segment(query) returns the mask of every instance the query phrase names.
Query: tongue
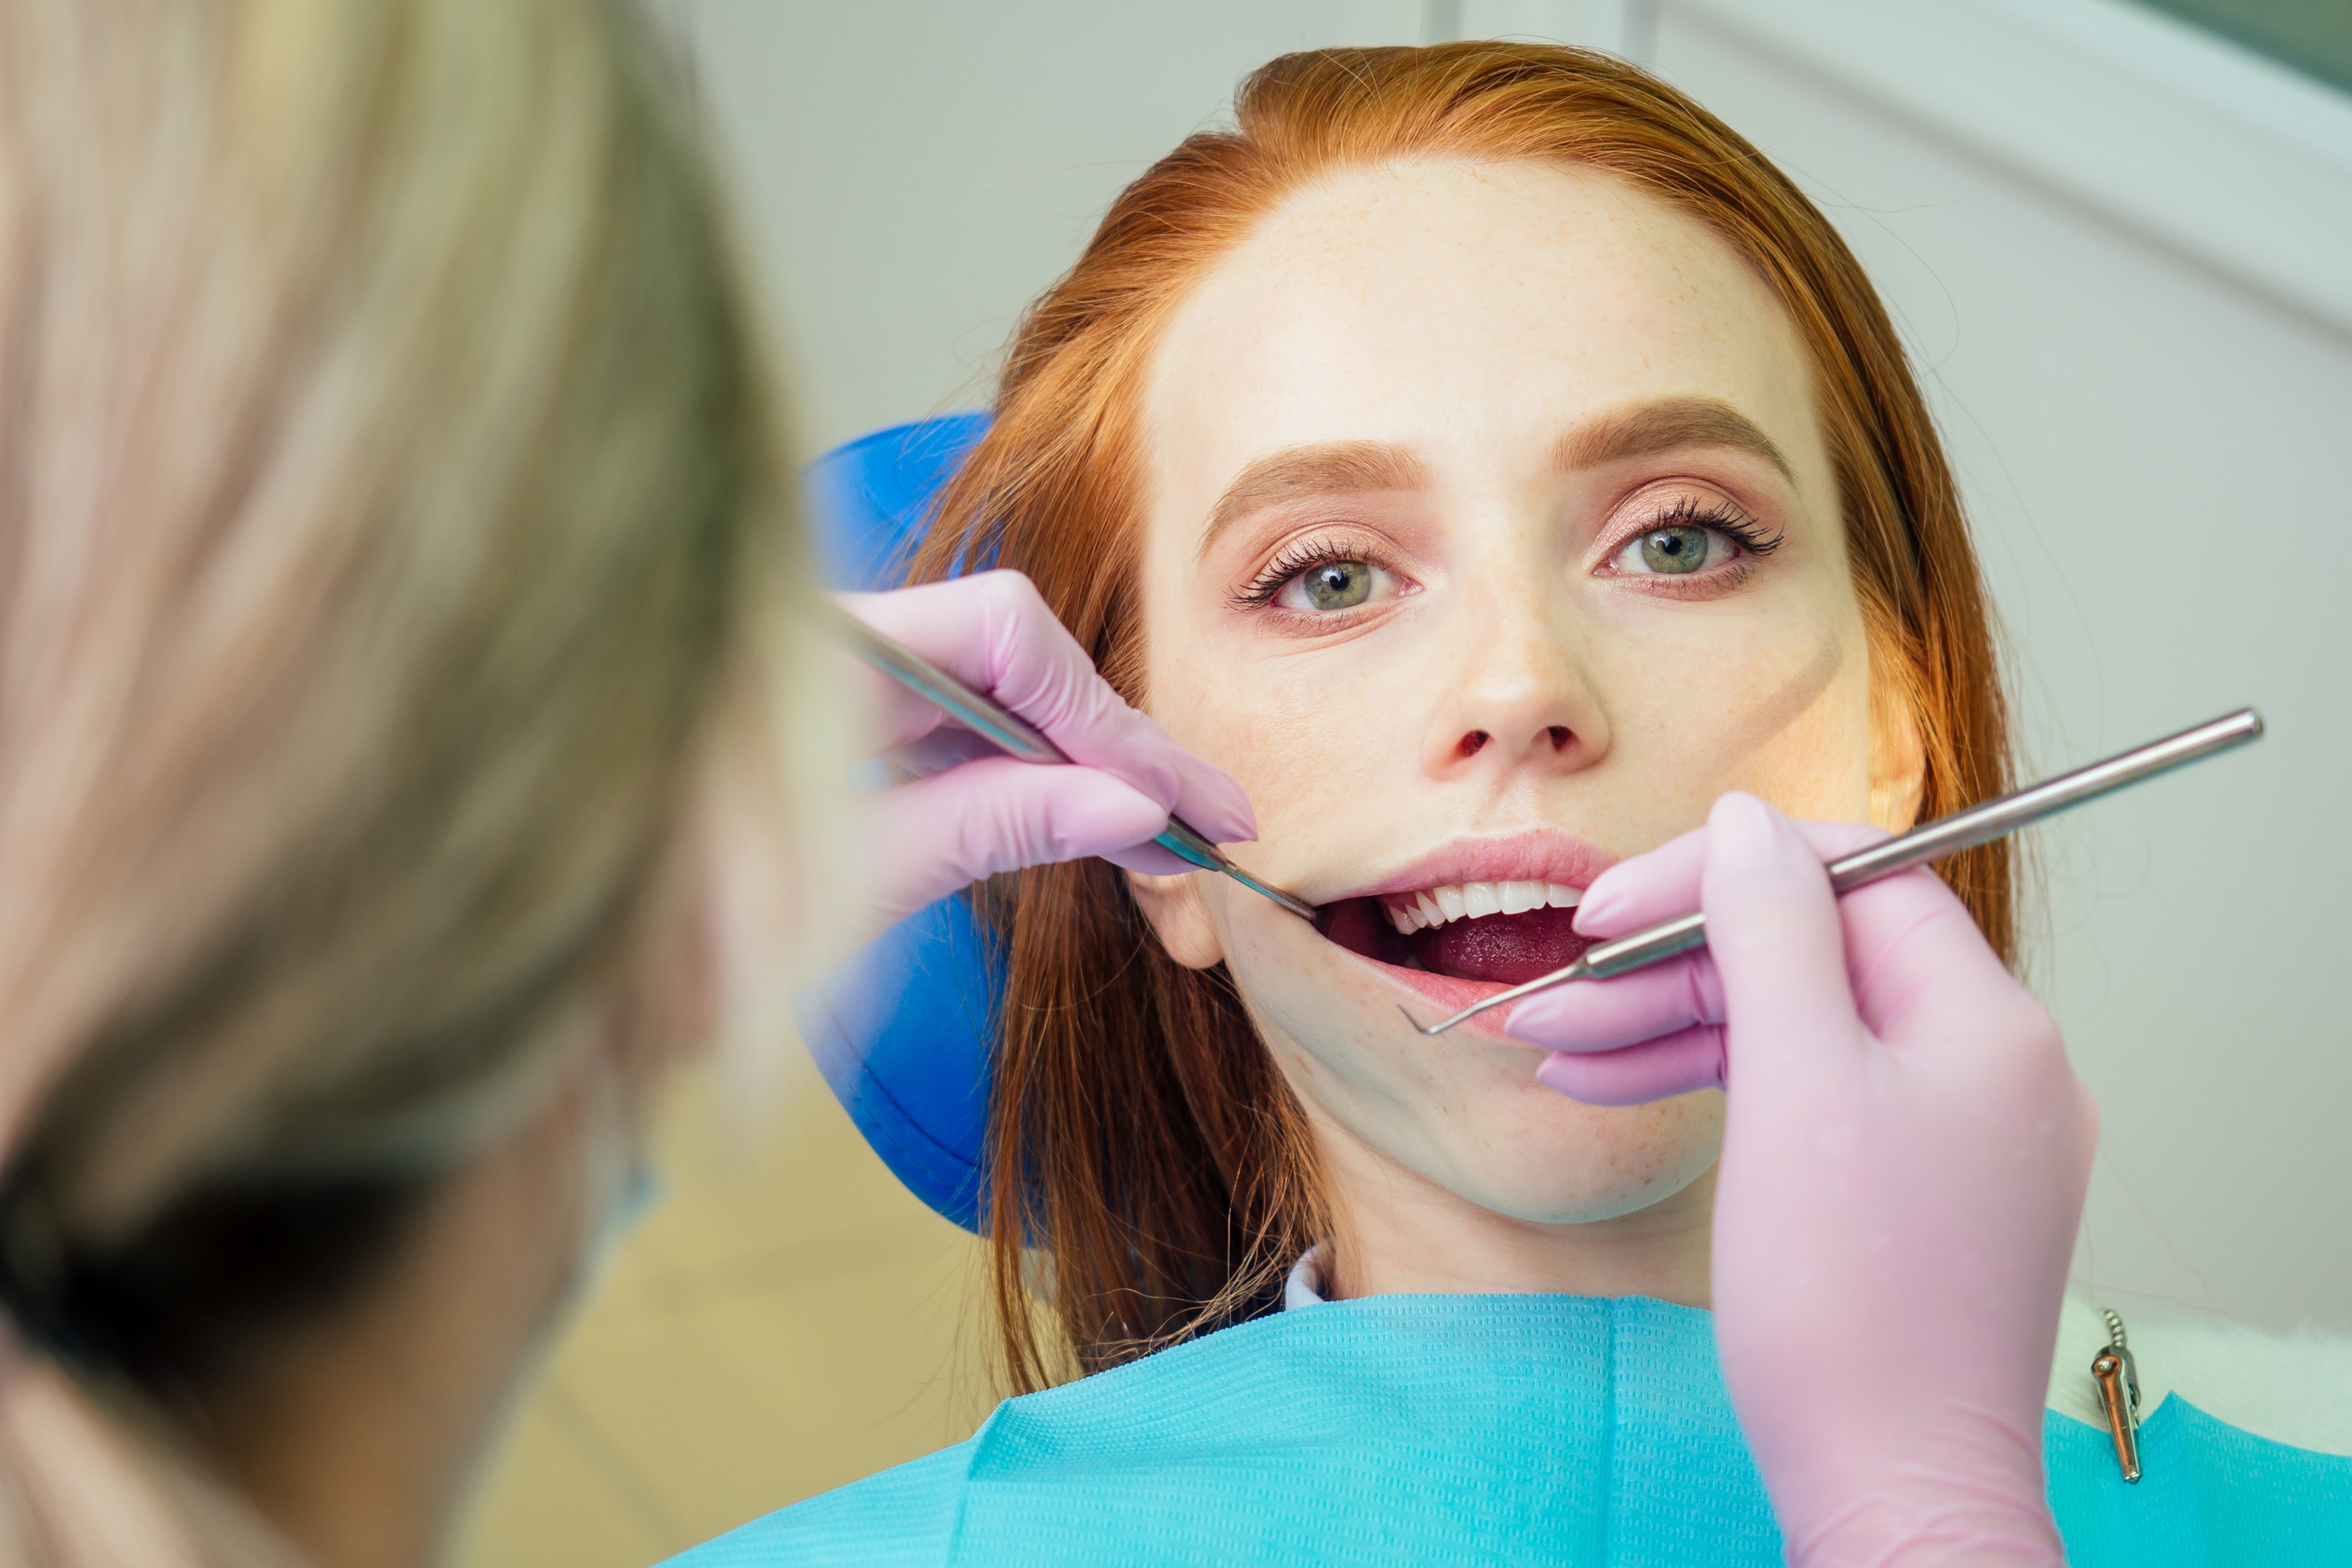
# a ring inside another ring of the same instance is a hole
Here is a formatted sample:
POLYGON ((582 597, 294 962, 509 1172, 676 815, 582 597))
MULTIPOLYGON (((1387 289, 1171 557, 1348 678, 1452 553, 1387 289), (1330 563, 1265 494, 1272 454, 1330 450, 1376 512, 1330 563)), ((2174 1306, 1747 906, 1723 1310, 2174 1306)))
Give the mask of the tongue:
POLYGON ((1455 977, 1517 984, 1572 963, 1591 942, 1572 931, 1573 909, 1547 908, 1515 915, 1496 915, 1455 921, 1414 932, 1410 940, 1423 967, 1455 977))

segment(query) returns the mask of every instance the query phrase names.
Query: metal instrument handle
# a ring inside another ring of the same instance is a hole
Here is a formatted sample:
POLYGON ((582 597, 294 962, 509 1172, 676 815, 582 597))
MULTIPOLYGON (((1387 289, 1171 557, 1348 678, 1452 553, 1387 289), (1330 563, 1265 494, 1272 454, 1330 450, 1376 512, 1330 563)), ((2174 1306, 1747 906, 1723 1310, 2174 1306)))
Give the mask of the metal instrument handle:
MULTIPOLYGON (((2255 709, 2245 709, 1947 816, 1831 863, 1825 868, 1832 889, 1839 893, 1988 842, 2077 805, 2194 761, 2257 739, 2263 733, 2263 721, 2255 709)), ((1591 948, 1574 963, 1485 999, 1432 1026, 1408 1018, 1421 1033, 1433 1037, 1478 1014, 1571 981, 1606 978, 1641 968, 1706 944, 1704 915, 1696 911, 1591 948)))

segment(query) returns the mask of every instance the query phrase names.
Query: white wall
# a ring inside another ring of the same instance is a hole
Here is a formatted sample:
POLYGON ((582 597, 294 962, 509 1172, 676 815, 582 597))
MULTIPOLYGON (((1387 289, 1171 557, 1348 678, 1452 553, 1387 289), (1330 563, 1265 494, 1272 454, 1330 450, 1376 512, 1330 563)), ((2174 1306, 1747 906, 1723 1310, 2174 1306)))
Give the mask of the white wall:
POLYGON ((1758 142, 1820 198, 1861 253, 1911 336, 1966 484, 2010 636, 2030 762, 2050 770, 2254 700, 2273 721, 2262 747, 2100 807, 2045 835, 2053 943, 2035 971, 2105 1112, 2105 1133, 2078 1269, 2110 1301, 2174 1299, 2277 1327, 2308 1320, 2352 1329, 2352 1145, 2338 1129, 2352 1103, 2352 1031, 2342 1023, 2352 816, 2336 798, 2352 763, 2343 682, 2352 675, 2352 106, 2106 0, 1195 0, 1178 5, 1103 0, 673 1, 693 35, 705 91, 728 133, 802 383, 804 426, 820 445, 985 397, 985 372, 1022 304, 1066 266, 1116 188, 1221 108, 1247 68, 1290 47, 1472 32, 1563 36, 1640 52, 1758 142))
POLYGON ((984 405, 987 371, 1023 306, 1070 262, 1110 198, 1150 163, 1223 111, 1240 76, 1276 53, 1356 37, 1369 25, 1381 40, 1413 41, 1420 16, 1415 1, 1194 0, 1165 6, 1118 0, 686 0, 703 88, 731 135, 751 227, 780 292, 780 321, 796 358, 806 431, 821 447, 946 407, 984 405))
MULTIPOLYGON (((2352 817, 2336 804, 2347 766, 2352 635, 2336 556, 2352 521, 2352 311, 2275 269, 2235 268, 2217 246, 2200 255, 2137 217, 2132 169, 2111 164, 2098 190, 2063 190, 2073 168, 2132 153, 2054 127, 2034 163, 1971 135, 1964 120, 1902 110, 1951 87, 1929 61, 1906 82, 1898 55, 1862 79, 1799 37, 1755 29, 1748 7, 1666 7, 1657 41, 1661 68, 1755 139, 1831 208, 1907 328, 1960 470, 2011 638, 2031 758, 2050 768, 2253 700, 2273 723, 2263 745, 2056 826, 2043 836, 2054 944, 2037 973, 2106 1117, 2078 1272, 2126 1310, 2134 1296, 2168 1297, 2276 1326, 2308 1319, 2352 1328, 2352 1144, 2341 1131, 2352 1096, 2352 1037, 2339 1009, 2351 924, 2337 891, 2352 879, 2352 817)), ((2032 39, 2010 35, 2001 57, 2091 92, 2129 89, 2102 60, 2055 47, 2021 63, 2032 39)), ((2136 103, 2141 137, 2200 123, 2205 110, 2150 89, 2136 103)), ((2153 170, 2183 231, 2197 235, 2197 170, 2153 170)), ((2202 175, 2254 187, 2302 155, 2284 143, 2242 172, 2223 162, 2202 175)), ((2352 172, 2323 216, 2352 223, 2352 172)), ((2327 256, 2352 305, 2352 249, 2327 256)), ((2234 215, 2242 233, 2264 221, 2260 206, 2234 215)))

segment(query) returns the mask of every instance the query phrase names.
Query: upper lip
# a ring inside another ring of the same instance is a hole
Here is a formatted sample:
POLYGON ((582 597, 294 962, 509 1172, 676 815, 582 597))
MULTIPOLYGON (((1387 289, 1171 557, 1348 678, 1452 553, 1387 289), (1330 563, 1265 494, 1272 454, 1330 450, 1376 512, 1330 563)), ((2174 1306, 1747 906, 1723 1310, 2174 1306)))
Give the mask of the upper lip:
POLYGON ((1453 841, 1376 879, 1333 893, 1321 901, 1334 903, 1349 899, 1412 891, 1476 881, 1536 880, 1584 889, 1616 861, 1617 858, 1570 835, 1555 830, 1544 829, 1500 837, 1464 837, 1453 841))

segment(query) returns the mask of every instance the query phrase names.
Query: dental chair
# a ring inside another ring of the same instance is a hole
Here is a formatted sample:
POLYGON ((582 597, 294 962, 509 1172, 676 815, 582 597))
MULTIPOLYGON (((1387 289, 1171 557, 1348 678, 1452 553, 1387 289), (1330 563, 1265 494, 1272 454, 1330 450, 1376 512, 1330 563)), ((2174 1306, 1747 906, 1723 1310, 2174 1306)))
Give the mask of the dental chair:
MULTIPOLYGON (((977 1229, 993 1026, 1005 966, 999 939, 983 926, 961 893, 910 915, 797 1001, 794 1011, 803 1038, 826 1080, 864 1136, 897 1177, 933 1210, 968 1229, 977 1229)), ((843 589, 884 589, 901 584, 905 563, 929 518, 929 502, 988 426, 984 413, 946 416, 887 429, 836 448, 815 462, 807 476, 817 546, 829 584, 843 589)))

